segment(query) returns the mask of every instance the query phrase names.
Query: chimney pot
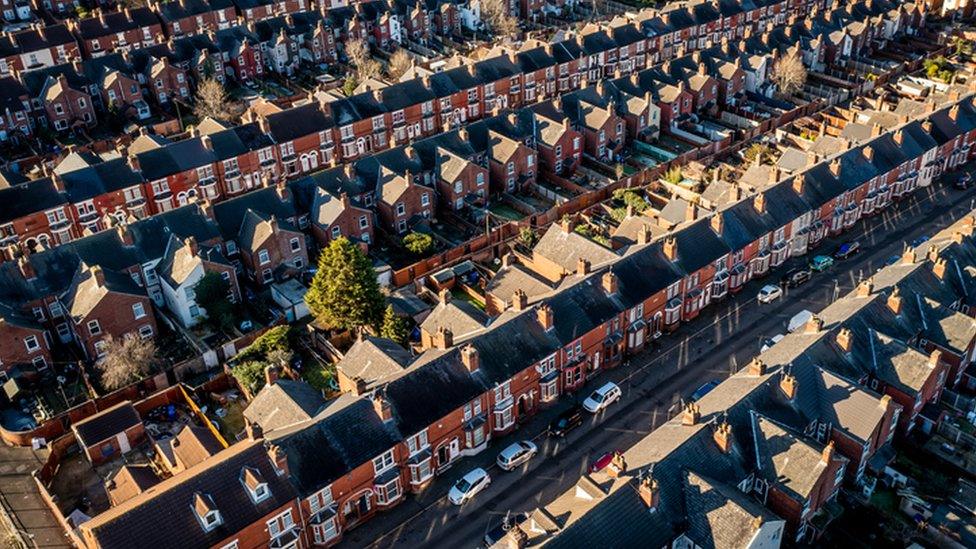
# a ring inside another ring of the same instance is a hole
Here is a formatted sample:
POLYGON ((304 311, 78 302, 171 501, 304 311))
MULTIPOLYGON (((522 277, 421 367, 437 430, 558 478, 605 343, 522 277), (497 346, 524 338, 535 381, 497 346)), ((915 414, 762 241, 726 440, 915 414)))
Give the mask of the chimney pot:
POLYGON ((581 276, 588 275, 590 273, 591 265, 590 261, 582 257, 578 257, 576 273, 581 276))
POLYGON ((453 333, 449 328, 442 326, 438 329, 435 339, 435 347, 442 350, 447 349, 453 346, 453 333))
POLYGON ((807 322, 804 328, 804 333, 809 334, 815 334, 820 332, 823 328, 824 321, 817 315, 813 315, 807 322))
POLYGON ((722 453, 729 453, 732 444, 731 431, 732 430, 730 424, 726 421, 724 421, 718 425, 713 434, 714 441, 722 453))
POLYGON ((796 395, 797 387, 797 382, 796 377, 789 373, 784 373, 780 382, 780 387, 784 394, 788 400, 793 400, 796 395))
POLYGON ((764 193, 760 192, 755 195, 753 202, 755 210, 760 213, 765 213, 766 209, 766 205, 764 193))
POLYGON ((901 314, 903 303, 898 287, 894 287, 889 296, 887 300, 887 305, 889 309, 893 314, 897 315, 901 314))
POLYGON ((548 330, 552 328, 554 323, 554 317, 552 309, 548 304, 542 303, 537 310, 537 320, 544 330, 548 330))
POLYGON ((857 297, 868 297, 872 294, 873 290, 873 283, 869 280, 865 280, 859 284, 857 288, 857 297))
POLYGON ((521 289, 517 289, 513 295, 512 302, 512 306, 514 310, 518 311, 522 311, 526 309, 528 305, 528 301, 527 294, 521 289))
POLYGON ((604 291, 609 295, 612 295, 618 292, 618 276, 610 270, 609 270, 603 274, 601 278, 601 283, 604 291))
POLYGON ((385 422, 393 419, 392 407, 390 403, 383 393, 378 391, 373 394, 372 401, 374 410, 381 420, 385 422))
POLYGON ((659 487, 657 481, 649 476, 645 476, 640 482, 638 490, 639 495, 642 501, 651 512, 655 512, 657 509, 659 498, 659 487))
POLYGON ((664 242, 663 249, 664 254, 669 260, 673 261, 677 259, 677 244, 676 240, 673 236, 669 236, 664 242))
POLYGON ((941 258, 933 263, 933 273, 938 279, 943 280, 946 274, 947 266, 947 262, 945 258, 941 258))

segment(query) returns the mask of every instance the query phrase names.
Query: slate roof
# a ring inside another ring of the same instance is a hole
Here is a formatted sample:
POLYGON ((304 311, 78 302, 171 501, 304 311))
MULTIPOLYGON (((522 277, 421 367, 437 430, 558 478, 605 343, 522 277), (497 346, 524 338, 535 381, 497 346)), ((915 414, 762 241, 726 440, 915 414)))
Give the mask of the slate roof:
POLYGON ((124 401, 75 423, 72 427, 81 444, 87 447, 92 447, 107 439, 112 438, 128 429, 141 423, 141 419, 138 413, 130 401, 124 401))
POLYGON ((451 330, 455 343, 463 338, 484 328, 488 323, 489 318, 485 312, 464 300, 450 300, 446 302, 438 303, 419 327, 430 334, 435 334, 442 328, 447 328, 451 330))
POLYGON ((236 444, 225 451, 181 473, 161 482, 148 491, 138 495, 96 516, 80 527, 102 547, 128 547, 135 538, 144 546, 165 549, 212 546, 254 524, 259 522, 273 511, 295 500, 297 494, 286 478, 278 475, 261 441, 248 440, 236 444), (251 468, 257 471, 267 484, 271 496, 255 505, 240 478, 245 468, 251 468), (194 502, 198 495, 204 497, 212 507, 220 512, 222 523, 208 533, 204 530, 194 510, 194 502))
POLYGON ((286 452, 291 479, 302 495, 311 494, 361 465, 385 452, 403 438, 392 422, 384 423, 377 414, 370 399, 346 394, 328 402, 312 419, 288 428, 279 429, 268 434, 267 438, 286 452))
POLYGON ((369 336, 364 336, 356 342, 336 365, 337 370, 350 379, 366 381, 367 389, 371 389, 385 378, 396 375, 404 370, 413 358, 409 352, 397 343, 388 339, 369 336))
POLYGON ((279 379, 274 384, 266 385, 261 389, 244 411, 244 417, 250 422, 257 424, 267 433, 294 425, 301 422, 309 420, 319 412, 326 402, 321 392, 304 382, 285 379, 279 379))
MULTIPOLYGON (((823 449, 815 447, 793 431, 759 414, 753 413, 753 434, 755 440, 759 474, 783 490, 786 495, 801 502, 806 501, 810 496, 817 482, 829 465, 822 460, 823 449)), ((846 460, 838 456, 835 460, 846 460)))
POLYGON ((579 258, 587 259, 593 268, 616 260, 619 256, 609 249, 573 231, 565 231, 561 224, 553 223, 538 241, 533 249, 533 253, 550 260, 569 272, 576 272, 579 258))

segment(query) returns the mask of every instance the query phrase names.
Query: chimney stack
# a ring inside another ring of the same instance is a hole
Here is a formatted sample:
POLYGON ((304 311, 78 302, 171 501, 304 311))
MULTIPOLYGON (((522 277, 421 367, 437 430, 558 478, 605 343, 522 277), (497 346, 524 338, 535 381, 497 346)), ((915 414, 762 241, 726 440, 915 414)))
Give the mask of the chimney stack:
POLYGON ((755 376, 761 376, 766 374, 766 366, 764 362, 758 357, 754 357, 748 365, 748 374, 755 376))
POLYGON ((862 281, 858 286, 856 296, 859 297, 868 297, 872 295, 873 289, 873 284, 870 279, 862 281))
POLYGON ((670 236, 665 239, 663 246, 663 251, 665 255, 669 260, 673 261, 677 259, 677 246, 676 239, 672 236, 670 236))
POLYGON ((439 349, 444 350, 453 346, 453 334, 451 330, 445 326, 441 326, 436 333, 434 339, 434 346, 439 349))
POLYGON ((638 492, 641 500, 651 512, 656 512, 659 500, 659 487, 657 481, 649 475, 642 478, 638 488, 638 492))
POLYGON ((372 397, 372 402, 374 410, 381 420, 385 422, 393 419, 392 405, 381 391, 377 390, 372 397))
POLYGON ((809 334, 815 334, 820 332, 823 328, 824 323, 822 319, 817 315, 813 315, 807 322, 804 327, 804 333, 809 334))
POLYGON ((716 234, 720 236, 722 235, 724 219, 721 212, 715 212, 711 217, 711 226, 713 230, 716 234))
POLYGON ((765 213, 766 209, 766 205, 764 193, 760 192, 755 195, 753 200, 753 204, 756 211, 761 214, 765 213))
POLYGON ((686 207, 685 220, 689 222, 696 220, 696 204, 692 201, 688 201, 686 207))
POLYGON ((910 265, 915 263, 917 259, 917 255, 915 249, 907 245, 902 255, 902 263, 906 265, 910 265))
POLYGON ((852 348, 853 338, 852 332, 848 327, 843 327, 837 332, 835 340, 838 347, 845 353, 850 352, 852 348))
POLYGON ((581 276, 588 275, 590 273, 591 265, 590 261, 580 256, 577 261, 577 266, 576 273, 581 276))
POLYGON ((830 440, 824 448, 822 453, 822 457, 821 461, 829 466, 834 456, 835 453, 834 442, 830 440))
POLYGON ((604 291, 609 295, 612 295, 618 292, 618 276, 610 270, 609 270, 603 274, 601 278, 601 283, 604 291))
POLYGON ((932 269, 934 275, 940 280, 944 280, 946 273, 947 266, 947 262, 945 258, 941 258, 934 262, 932 269))
POLYGON ((724 421, 718 425, 713 434, 714 441, 722 453, 730 453, 732 441, 731 436, 731 425, 726 421, 724 421))
POLYGON ((448 304, 451 300, 451 291, 446 288, 442 288, 438 293, 438 299, 439 303, 444 304, 448 304))
POLYGON ((891 292, 887 300, 887 305, 889 309, 893 314, 898 315, 902 312, 903 301, 898 288, 896 285, 891 292))
POLYGON ((522 289, 517 289, 514 293, 512 299, 512 306, 515 311, 522 311, 526 309, 528 304, 528 300, 527 295, 522 289))
POLYGON ((795 398, 797 390, 797 379, 790 373, 784 373, 781 378, 780 383, 780 387, 787 399, 792 400, 795 398))
POLYGON ((259 440, 263 438, 263 430, 259 424, 252 422, 248 421, 245 425, 245 429, 246 433, 248 439, 252 441, 259 440))
POLYGON ((544 330, 548 330, 552 328, 554 324, 554 317, 552 309, 548 304, 544 303, 537 308, 537 320, 544 330))
POLYGON ((942 358, 943 354, 942 350, 934 349, 930 354, 928 362, 929 367, 935 369, 938 365, 942 358))
POLYGON ((462 362, 469 372, 474 373, 479 369, 480 365, 479 353, 475 347, 470 344, 466 344, 461 349, 460 353, 462 362))
POLYGON ((266 385, 270 386, 274 384, 279 378, 279 369, 277 365, 272 364, 268 364, 264 370, 266 385))
POLYGON ((695 402, 689 402, 684 409, 682 417, 682 425, 691 426, 697 425, 701 418, 700 408, 695 402))
POLYGON ((192 257, 196 257, 198 255, 199 251, 198 245, 195 237, 191 236, 184 239, 184 244, 188 249, 192 257))
POLYGON ((841 163, 839 158, 834 158, 829 165, 829 169, 831 173, 835 178, 839 179, 841 175, 841 163))
POLYGON ((637 245, 643 245, 649 243, 651 239, 651 232, 649 227, 647 224, 643 224, 639 227, 637 235, 637 245))
POLYGON ((95 281, 97 286, 102 287, 105 285, 105 279, 104 272, 101 266, 95 265, 90 267, 90 271, 95 281))

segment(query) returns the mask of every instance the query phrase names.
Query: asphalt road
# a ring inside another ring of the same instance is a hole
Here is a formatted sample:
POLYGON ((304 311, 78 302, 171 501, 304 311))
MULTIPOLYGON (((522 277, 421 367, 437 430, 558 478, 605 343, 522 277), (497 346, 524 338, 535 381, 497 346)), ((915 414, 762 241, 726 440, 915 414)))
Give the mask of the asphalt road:
POLYGON ((490 447, 477 456, 462 459, 421 495, 410 496, 396 508, 347 533, 343 545, 377 547, 439 547, 472 548, 481 546, 484 533, 499 524, 507 512, 530 511, 549 502, 572 487, 593 459, 608 451, 629 448, 677 411, 679 398, 686 398, 706 381, 725 378, 758 354, 762 340, 784 332, 789 319, 803 309, 818 311, 884 265, 885 259, 902 252, 904 246, 922 235, 931 235, 973 210, 976 188, 960 191, 936 183, 871 218, 865 219, 838 239, 828 239, 804 258, 794 258, 762 279, 750 282, 742 291, 706 308, 698 318, 684 325, 620 367, 604 373, 578 393, 582 399, 595 387, 612 380, 623 389, 623 398, 596 416, 587 415, 583 425, 563 440, 544 435, 549 421, 568 405, 564 402, 541 412, 509 436, 494 441, 490 447), (841 242, 857 239, 863 251, 846 261, 839 261, 825 273, 815 273, 811 281, 787 292, 784 298, 768 305, 758 304, 754 296, 763 285, 778 282, 782 273, 818 253, 831 254, 841 242), (489 471, 493 481, 489 488, 459 509, 446 500, 446 493, 457 478, 479 465, 489 471), (506 473, 493 464, 498 451, 518 439, 533 439, 541 453, 516 471, 506 473))

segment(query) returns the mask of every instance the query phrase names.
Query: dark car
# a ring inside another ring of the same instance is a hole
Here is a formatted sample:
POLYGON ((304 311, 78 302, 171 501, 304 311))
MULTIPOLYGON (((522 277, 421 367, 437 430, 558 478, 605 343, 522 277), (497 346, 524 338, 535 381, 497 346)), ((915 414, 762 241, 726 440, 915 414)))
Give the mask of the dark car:
POLYGON ((911 246, 914 247, 918 247, 924 244, 930 240, 930 236, 926 235, 924 235, 919 237, 912 241, 911 246))
POLYGON ((797 268, 791 270, 784 275, 781 280, 781 285, 782 285, 788 288, 792 288, 800 286, 810 280, 811 276, 811 272, 805 268, 797 268))
POLYGON ((858 242, 854 241, 852 242, 844 243, 838 248, 834 255, 836 259, 842 260, 846 259, 855 254, 859 252, 860 246, 858 242))
POLYGON ((549 433, 556 436, 563 437, 570 431, 576 428, 582 423, 583 417, 583 410, 580 405, 574 404, 573 406, 559 414, 559 416, 549 425, 549 433))
POLYGON ((972 177, 970 173, 963 173, 955 180, 953 184, 956 189, 964 190, 968 188, 971 183, 972 177))

